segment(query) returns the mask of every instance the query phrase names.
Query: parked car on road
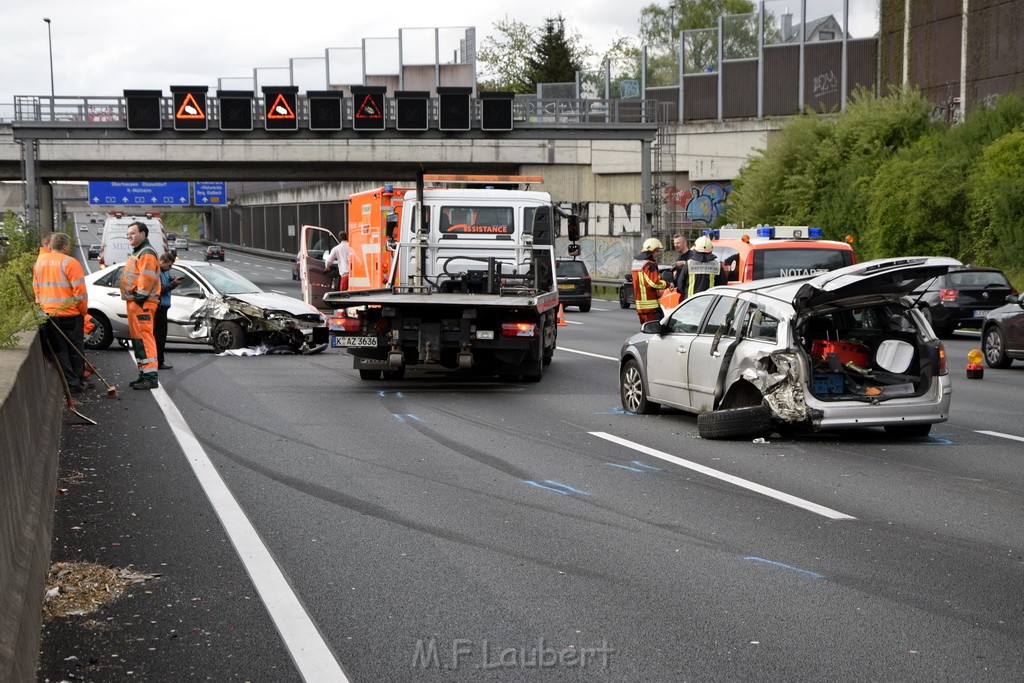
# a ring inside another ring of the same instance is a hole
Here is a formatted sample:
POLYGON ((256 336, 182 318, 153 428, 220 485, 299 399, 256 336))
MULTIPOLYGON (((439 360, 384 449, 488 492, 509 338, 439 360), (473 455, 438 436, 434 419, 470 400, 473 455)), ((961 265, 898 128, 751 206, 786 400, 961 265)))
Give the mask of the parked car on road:
MULTIPOLYGON (((263 344, 269 347, 284 348, 297 353, 317 353, 327 346, 312 344, 312 328, 323 325, 323 318, 317 310, 298 299, 261 290, 258 286, 224 266, 201 262, 179 261, 169 270, 172 277, 181 276, 183 281, 171 292, 171 306, 168 312, 168 342, 211 345, 218 351, 263 344)), ((121 300, 119 286, 123 265, 91 273, 86 278, 90 314, 95 321, 95 330, 84 341, 87 348, 96 350, 107 349, 115 339, 128 340, 129 334, 125 301, 121 300)))
POLYGON ((897 436, 926 436, 934 424, 948 420, 952 392, 944 348, 919 310, 903 297, 923 282, 962 264, 950 258, 911 257, 866 262, 818 275, 764 280, 714 288, 690 297, 660 320, 648 322, 624 343, 620 353, 620 395, 623 408, 634 413, 654 413, 663 405, 698 414, 696 427, 703 439, 753 437, 780 426, 813 430, 880 426, 897 436))
POLYGON ((989 367, 996 368, 1005 368, 1010 366, 1014 359, 1024 360, 1024 294, 1006 296, 1004 305, 988 312, 983 321, 981 334, 982 340, 982 352, 989 367))
POLYGON ((215 244, 211 244, 206 247, 204 257, 206 261, 216 259, 222 262, 225 260, 225 253, 222 246, 215 244))
MULTIPOLYGON (((626 309, 635 304, 635 295, 632 282, 632 273, 630 272, 624 276, 623 282, 619 285, 619 303, 621 308, 626 309)), ((672 280, 671 269, 672 265, 659 265, 659 269, 662 279, 671 284, 672 280)))
POLYGON ((1001 270, 990 268, 964 266, 921 285, 914 293, 918 306, 929 320, 932 328, 939 337, 949 337, 959 328, 980 328, 988 312, 1003 305, 1007 296, 1017 293, 1001 270))
POLYGON ((585 262, 574 259, 556 259, 556 280, 560 302, 565 306, 578 306, 581 312, 589 312, 592 305, 592 285, 590 275, 585 262))

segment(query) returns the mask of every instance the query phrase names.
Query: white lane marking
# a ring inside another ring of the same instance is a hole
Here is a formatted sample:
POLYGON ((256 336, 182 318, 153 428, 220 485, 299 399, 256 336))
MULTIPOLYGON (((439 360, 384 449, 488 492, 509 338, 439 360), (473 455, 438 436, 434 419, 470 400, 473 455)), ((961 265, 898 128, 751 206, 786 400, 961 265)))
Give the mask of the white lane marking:
POLYGON ((576 321, 568 320, 564 321, 568 324, 573 325, 582 325, 586 323, 576 321))
POLYGON ((978 433, 992 436, 1007 439, 1019 441, 1024 441, 1024 437, 997 432, 993 431, 981 430, 974 430, 978 433))
POLYGON ((681 466, 706 475, 735 485, 826 517, 835 520, 853 520, 857 518, 820 505, 730 474, 725 473, 688 460, 603 432, 589 432, 590 434, 623 446, 681 466))
POLYGON ((153 394, 196 476, 219 518, 262 599, 299 671, 305 681, 349 681, 312 619, 306 611, 245 513, 232 494, 176 407, 162 387, 158 387, 153 394))
POLYGON ((617 362, 618 360, 617 358, 611 357, 606 356, 578 350, 557 346, 556 349, 561 351, 578 354, 601 359, 617 362))

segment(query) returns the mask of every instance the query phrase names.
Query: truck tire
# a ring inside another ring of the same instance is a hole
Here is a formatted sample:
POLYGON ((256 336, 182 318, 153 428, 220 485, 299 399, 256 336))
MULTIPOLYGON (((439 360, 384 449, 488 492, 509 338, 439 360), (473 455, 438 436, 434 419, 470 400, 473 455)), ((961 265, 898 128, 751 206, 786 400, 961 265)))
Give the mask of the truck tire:
POLYGON ((523 381, 530 382, 538 382, 542 381, 544 364, 542 359, 529 361, 523 365, 523 371, 521 374, 523 381))
POLYGON ((697 418, 698 434, 704 439, 714 440, 719 439, 734 439, 754 436, 768 432, 771 427, 770 408, 764 404, 759 406, 711 411, 699 414, 697 418))

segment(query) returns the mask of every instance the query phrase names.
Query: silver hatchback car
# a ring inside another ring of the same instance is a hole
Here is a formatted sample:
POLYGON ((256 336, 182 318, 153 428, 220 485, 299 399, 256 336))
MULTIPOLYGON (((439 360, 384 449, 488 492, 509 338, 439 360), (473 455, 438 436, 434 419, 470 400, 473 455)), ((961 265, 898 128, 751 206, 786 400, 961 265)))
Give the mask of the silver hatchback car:
POLYGON ((769 279, 711 289, 686 300, 660 320, 647 323, 621 348, 619 382, 622 406, 632 413, 654 413, 663 405, 698 414, 698 434, 707 439, 745 438, 788 426, 811 430, 880 426, 897 436, 927 436, 933 424, 948 420, 951 401, 951 382, 947 373, 945 350, 921 313, 906 296, 924 281, 962 264, 951 258, 911 257, 864 262, 816 276, 769 279))

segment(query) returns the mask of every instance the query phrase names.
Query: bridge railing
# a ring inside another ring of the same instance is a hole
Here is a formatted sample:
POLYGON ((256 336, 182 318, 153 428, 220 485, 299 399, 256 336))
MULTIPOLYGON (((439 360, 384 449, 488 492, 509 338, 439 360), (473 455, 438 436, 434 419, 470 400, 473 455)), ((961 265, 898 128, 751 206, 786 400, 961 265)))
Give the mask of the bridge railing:
MULTIPOLYGON (((654 124, 659 122, 657 101, 636 99, 627 100, 517 97, 512 102, 512 116, 516 127, 586 126, 591 127, 603 125, 654 124)), ((127 106, 125 97, 15 96, 13 122, 84 126, 124 125, 127 120, 127 106)), ((165 128, 173 128, 173 96, 161 97, 161 110, 165 128)), ((253 97, 253 119, 255 127, 262 127, 266 104, 263 97, 253 97)), ((300 94, 297 104, 300 127, 307 127, 309 119, 309 99, 300 94)), ((352 97, 342 99, 343 118, 347 128, 351 128, 355 108, 352 97)), ((208 120, 213 128, 220 119, 219 100, 212 96, 208 103, 208 120)), ((393 127, 397 117, 395 99, 387 98, 385 110, 388 125, 393 127)), ((472 99, 471 120, 478 124, 482 117, 481 99, 472 99)), ((428 110, 431 124, 436 125, 438 117, 438 99, 432 96, 428 110)))

